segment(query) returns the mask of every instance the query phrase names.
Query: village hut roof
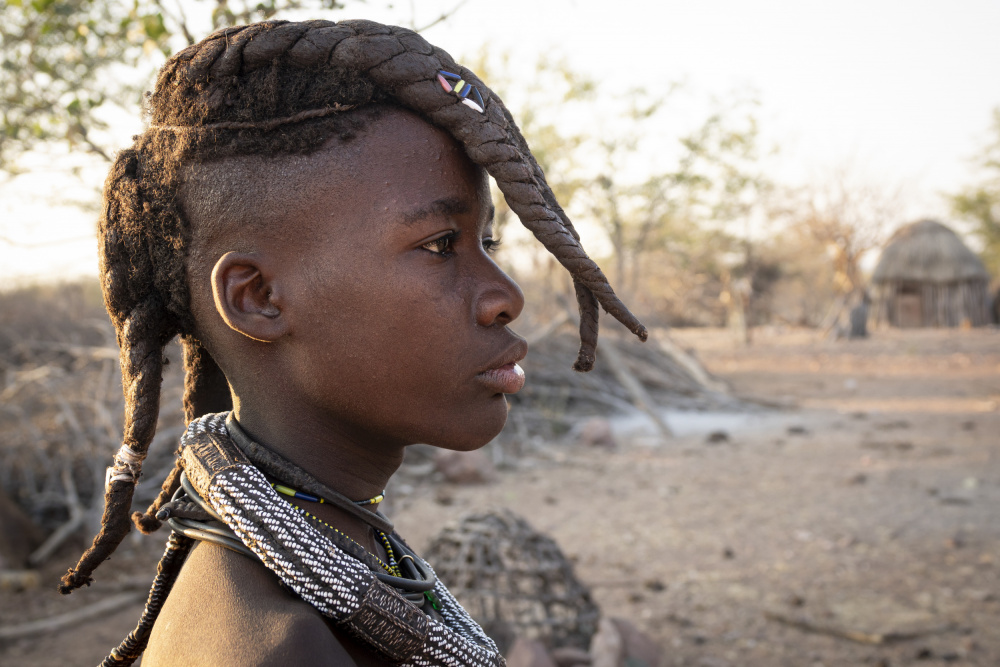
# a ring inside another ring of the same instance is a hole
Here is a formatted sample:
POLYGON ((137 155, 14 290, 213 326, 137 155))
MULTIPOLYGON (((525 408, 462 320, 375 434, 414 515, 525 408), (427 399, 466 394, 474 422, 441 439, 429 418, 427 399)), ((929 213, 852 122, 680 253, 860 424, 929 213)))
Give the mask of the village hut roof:
POLYGON ((953 230, 935 220, 920 220, 898 229, 889 240, 872 276, 872 283, 900 281, 943 283, 977 280, 989 280, 989 275, 982 262, 963 242, 953 230))

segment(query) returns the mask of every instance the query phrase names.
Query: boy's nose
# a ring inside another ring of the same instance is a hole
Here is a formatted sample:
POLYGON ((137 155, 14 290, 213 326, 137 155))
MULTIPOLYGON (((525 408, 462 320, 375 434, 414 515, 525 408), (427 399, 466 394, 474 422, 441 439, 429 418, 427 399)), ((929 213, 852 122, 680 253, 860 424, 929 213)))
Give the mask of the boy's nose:
POLYGON ((507 325, 519 316, 524 306, 524 297, 519 285, 497 266, 495 280, 491 281, 480 294, 475 305, 476 322, 481 326, 488 327, 495 324, 507 325))

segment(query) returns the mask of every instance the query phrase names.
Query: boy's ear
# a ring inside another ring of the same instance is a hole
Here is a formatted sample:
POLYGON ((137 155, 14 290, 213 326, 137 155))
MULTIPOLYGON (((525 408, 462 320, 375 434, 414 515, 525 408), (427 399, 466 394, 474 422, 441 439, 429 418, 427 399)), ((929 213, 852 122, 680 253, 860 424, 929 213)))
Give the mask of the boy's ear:
POLYGON ((214 302, 218 313, 230 328, 254 340, 273 343, 287 332, 287 318, 282 317, 281 294, 263 257, 254 254, 230 252, 222 256, 214 266, 211 277, 214 302))

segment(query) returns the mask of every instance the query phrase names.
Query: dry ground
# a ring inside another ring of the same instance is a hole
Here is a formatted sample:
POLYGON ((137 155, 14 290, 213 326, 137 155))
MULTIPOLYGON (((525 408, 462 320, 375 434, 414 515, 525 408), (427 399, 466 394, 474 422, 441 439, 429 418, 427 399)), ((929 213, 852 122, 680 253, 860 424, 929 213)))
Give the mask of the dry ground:
MULTIPOLYGON (((688 435, 654 446, 623 442, 615 452, 555 444, 489 486, 459 487, 424 484, 393 500, 396 526, 421 550, 444 520, 468 510, 505 504, 560 542, 605 613, 634 620, 661 643, 667 654, 664 665, 780 667, 862 665, 1000 665, 1000 331, 923 331, 880 334, 866 341, 821 342, 810 332, 759 332, 751 348, 735 348, 724 331, 676 331, 677 338, 740 393, 766 397, 792 407, 742 430, 729 430, 729 441, 709 444, 703 434, 688 435)), ((0 645, 0 664, 92 665, 132 627, 141 607, 135 604, 59 633, 0 645)), ((0 593, 0 623, 21 622, 92 602, 150 570, 156 551, 149 540, 114 559, 94 588, 59 601, 50 586, 18 594, 0 593)))

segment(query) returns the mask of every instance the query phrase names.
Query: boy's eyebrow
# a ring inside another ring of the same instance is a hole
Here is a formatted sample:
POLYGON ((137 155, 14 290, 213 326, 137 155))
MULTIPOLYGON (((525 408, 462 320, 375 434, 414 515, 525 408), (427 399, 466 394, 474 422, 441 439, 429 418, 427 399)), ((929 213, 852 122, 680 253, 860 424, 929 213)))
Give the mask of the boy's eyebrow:
POLYGON ((458 215, 468 213, 470 209, 470 203, 457 197, 447 197, 435 201, 425 206, 404 213, 403 220, 405 224, 410 225, 432 216, 437 215, 458 215))

